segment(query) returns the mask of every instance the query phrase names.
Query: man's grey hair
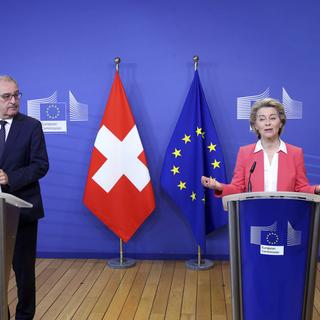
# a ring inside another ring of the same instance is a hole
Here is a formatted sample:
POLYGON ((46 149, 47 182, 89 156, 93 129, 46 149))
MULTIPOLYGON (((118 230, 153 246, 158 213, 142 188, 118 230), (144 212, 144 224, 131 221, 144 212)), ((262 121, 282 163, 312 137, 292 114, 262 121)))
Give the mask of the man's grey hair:
POLYGON ((17 86, 18 88, 18 84, 16 80, 12 77, 8 75, 0 75, 0 81, 14 82, 17 86))

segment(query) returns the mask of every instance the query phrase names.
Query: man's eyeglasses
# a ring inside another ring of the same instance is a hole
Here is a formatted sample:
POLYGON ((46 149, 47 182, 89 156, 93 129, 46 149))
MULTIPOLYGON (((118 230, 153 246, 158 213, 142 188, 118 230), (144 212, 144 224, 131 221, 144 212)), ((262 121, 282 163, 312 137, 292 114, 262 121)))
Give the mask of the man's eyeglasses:
POLYGON ((20 99, 22 95, 22 93, 21 92, 17 92, 12 94, 10 93, 5 93, 1 95, 0 96, 4 101, 10 101, 14 96, 15 100, 20 99))

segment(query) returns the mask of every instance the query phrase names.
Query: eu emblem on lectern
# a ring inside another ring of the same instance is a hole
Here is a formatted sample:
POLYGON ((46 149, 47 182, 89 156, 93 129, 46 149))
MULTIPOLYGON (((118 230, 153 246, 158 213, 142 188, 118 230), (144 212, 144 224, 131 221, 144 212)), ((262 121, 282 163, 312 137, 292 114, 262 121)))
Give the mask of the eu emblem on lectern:
POLYGON ((289 221, 287 222, 287 226, 286 230, 279 230, 278 223, 276 220, 272 225, 266 226, 250 226, 250 243, 254 245, 260 245, 260 254, 267 255, 285 255, 285 246, 289 247, 301 245, 302 237, 302 232, 294 229, 289 221))

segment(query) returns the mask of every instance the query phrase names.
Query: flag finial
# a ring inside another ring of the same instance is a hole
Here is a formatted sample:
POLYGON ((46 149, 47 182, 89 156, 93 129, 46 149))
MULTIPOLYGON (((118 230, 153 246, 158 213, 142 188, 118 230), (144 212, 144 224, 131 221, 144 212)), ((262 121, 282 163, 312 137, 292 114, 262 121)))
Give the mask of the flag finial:
POLYGON ((121 61, 120 57, 116 57, 114 60, 114 61, 116 65, 116 70, 118 73, 119 69, 119 65, 121 61))
POLYGON ((199 60, 199 56, 195 55, 193 58, 195 71, 196 69, 197 71, 199 60))

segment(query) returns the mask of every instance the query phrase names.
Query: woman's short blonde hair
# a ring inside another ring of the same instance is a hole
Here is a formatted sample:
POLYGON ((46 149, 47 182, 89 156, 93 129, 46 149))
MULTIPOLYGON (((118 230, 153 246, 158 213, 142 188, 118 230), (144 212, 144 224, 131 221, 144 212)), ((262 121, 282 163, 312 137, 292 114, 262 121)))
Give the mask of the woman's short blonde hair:
POLYGON ((253 131, 257 134, 259 140, 261 136, 259 132, 255 129, 255 123, 257 118, 257 114, 258 110, 264 107, 271 107, 276 109, 278 113, 280 120, 282 124, 281 128, 279 130, 279 136, 280 136, 283 130, 284 126, 286 122, 286 116, 284 106, 278 101, 272 98, 266 98, 256 102, 253 106, 251 110, 250 117, 250 125, 253 131))

